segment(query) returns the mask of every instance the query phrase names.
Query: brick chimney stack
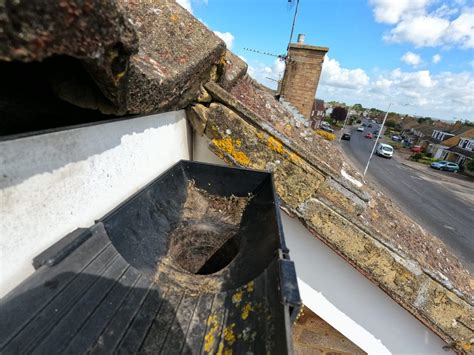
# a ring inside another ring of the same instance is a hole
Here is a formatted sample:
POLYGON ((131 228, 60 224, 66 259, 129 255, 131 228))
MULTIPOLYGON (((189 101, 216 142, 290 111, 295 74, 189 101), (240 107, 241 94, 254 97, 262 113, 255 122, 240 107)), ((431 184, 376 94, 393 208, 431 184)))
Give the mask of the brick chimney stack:
POLYGON ((325 54, 328 52, 329 48, 308 45, 304 44, 304 34, 298 34, 298 43, 290 43, 288 50, 288 57, 286 61, 286 66, 284 76, 281 83, 280 95, 298 109, 301 114, 308 120, 310 116, 320 76, 325 54))

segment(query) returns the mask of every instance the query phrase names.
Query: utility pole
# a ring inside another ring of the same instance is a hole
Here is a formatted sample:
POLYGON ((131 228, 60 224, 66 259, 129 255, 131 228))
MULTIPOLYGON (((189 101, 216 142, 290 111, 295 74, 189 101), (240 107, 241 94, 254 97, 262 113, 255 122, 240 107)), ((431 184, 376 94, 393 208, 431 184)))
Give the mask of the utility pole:
POLYGON ((365 179, 365 176, 369 167, 370 162, 375 150, 381 134, 383 130, 386 120, 388 116, 389 111, 392 104, 390 102, 386 112, 381 128, 380 128, 375 142, 370 155, 366 166, 364 171, 363 176, 365 179))

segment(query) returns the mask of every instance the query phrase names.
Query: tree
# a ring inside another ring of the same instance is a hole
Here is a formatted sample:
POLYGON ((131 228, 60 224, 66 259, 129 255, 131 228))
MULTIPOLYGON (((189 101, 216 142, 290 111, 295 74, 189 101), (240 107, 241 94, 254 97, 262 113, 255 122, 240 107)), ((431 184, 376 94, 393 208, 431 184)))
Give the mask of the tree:
POLYGON ((356 104, 352 106, 352 110, 353 109, 358 112, 363 111, 364 109, 362 105, 360 104, 356 104))
POLYGON ((418 119, 418 123, 423 124, 421 123, 428 122, 432 122, 432 118, 430 117, 421 117, 419 118, 418 119))
POLYGON ((387 120, 386 124, 384 125, 391 128, 394 128, 396 126, 396 122, 392 120, 387 120))
POLYGON ((343 107, 339 106, 334 108, 331 114, 331 118, 337 121, 344 121, 347 115, 347 109, 343 107))
POLYGON ((466 169, 470 171, 474 172, 474 161, 472 158, 466 165, 466 169))

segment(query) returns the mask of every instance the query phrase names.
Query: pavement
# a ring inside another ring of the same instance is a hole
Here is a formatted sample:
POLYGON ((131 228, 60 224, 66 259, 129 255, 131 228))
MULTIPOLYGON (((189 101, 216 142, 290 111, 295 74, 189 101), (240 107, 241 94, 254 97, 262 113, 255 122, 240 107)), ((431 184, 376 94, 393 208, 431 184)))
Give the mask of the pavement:
MULTIPOLYGON (((454 173, 435 171, 420 164, 411 162, 405 160, 395 152, 394 159, 387 159, 374 155, 371 162, 366 179, 370 180, 397 203, 405 212, 424 228, 440 238, 459 259, 470 273, 474 275, 474 184, 454 176, 454 173)), ((355 127, 351 127, 345 130, 351 132, 351 141, 341 141, 342 149, 361 171, 364 169, 373 146, 375 140, 364 138, 367 131, 374 131, 378 128, 375 126, 362 132, 357 132, 355 127)))
POLYGON ((418 171, 424 174, 429 175, 437 179, 441 179, 446 182, 448 182, 469 188, 474 189, 474 180, 461 174, 445 171, 441 171, 433 169, 430 166, 408 160, 404 157, 400 156, 398 153, 394 158, 398 160, 402 164, 418 171))

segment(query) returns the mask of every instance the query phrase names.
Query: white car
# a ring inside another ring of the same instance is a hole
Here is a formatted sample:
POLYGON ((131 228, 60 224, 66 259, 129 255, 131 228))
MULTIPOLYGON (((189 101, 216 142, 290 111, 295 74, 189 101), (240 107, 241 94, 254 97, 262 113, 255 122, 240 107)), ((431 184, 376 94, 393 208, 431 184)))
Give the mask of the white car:
POLYGON ((363 126, 359 126, 357 129, 357 131, 362 132, 364 131, 364 127, 363 126))
POLYGON ((394 150, 393 151, 393 147, 387 144, 381 143, 379 143, 376 150, 376 154, 383 157, 392 158, 394 150))

